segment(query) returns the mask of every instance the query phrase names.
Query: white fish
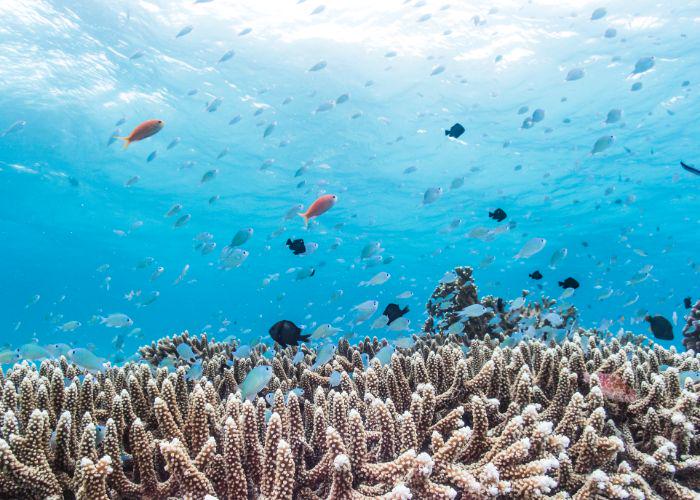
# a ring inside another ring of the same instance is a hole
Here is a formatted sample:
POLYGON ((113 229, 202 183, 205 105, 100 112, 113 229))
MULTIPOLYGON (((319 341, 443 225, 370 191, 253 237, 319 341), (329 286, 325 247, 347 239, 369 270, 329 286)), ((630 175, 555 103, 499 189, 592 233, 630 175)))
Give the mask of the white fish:
POLYGON ((335 107, 335 102, 334 100, 330 100, 322 103, 318 106, 314 112, 315 113, 319 113, 331 110, 335 107))
POLYGON ((260 365, 252 369, 247 375, 244 380, 239 386, 241 393, 242 400, 253 400, 258 393, 265 387, 272 377, 273 373, 272 367, 268 365, 260 365))
POLYGON ((607 14, 607 10, 603 7, 600 7, 595 9, 591 15, 590 20, 598 20, 602 18, 607 14))
POLYGON ((189 264, 186 264, 183 268, 181 272, 178 276, 173 283, 173 285, 177 285, 178 284, 184 279, 187 274, 189 270, 190 266, 189 264))
POLYGON ((69 359, 82 368, 91 371, 102 371, 104 367, 102 366, 108 361, 105 359, 97 356, 89 350, 82 348, 76 348, 69 351, 68 354, 69 359))
POLYGON ((598 296, 597 299, 598 300, 600 301, 605 300, 611 297, 614 292, 614 291, 611 287, 608 291, 598 296))
POLYGON ((246 228, 238 231, 234 236, 229 246, 234 247, 239 246, 247 242, 251 238, 254 233, 254 228, 246 228))
POLYGON ((447 271, 439 281, 440 284, 443 284, 452 282, 456 280, 457 279, 457 275, 453 272, 449 271, 447 271))
POLYGON ((435 202, 442 195, 443 191, 441 187, 431 187, 426 190, 423 196, 423 205, 429 204, 435 202))
POLYGON ((183 342, 183 343, 177 345, 176 350, 180 358, 190 363, 195 362, 197 357, 190 345, 183 342))
POLYGON ((295 366, 301 363, 304 359, 304 353, 300 348, 295 355, 292 360, 293 365, 295 366))
POLYGON ((272 134, 277 125, 277 121, 273 121, 266 127, 263 133, 263 138, 267 138, 268 136, 272 134))
POLYGON ((217 110, 223 101, 223 98, 219 97, 215 97, 210 103, 207 103, 206 110, 207 111, 211 113, 217 111, 217 110))
POLYGON ((361 259, 367 259, 375 255, 383 252, 380 242, 370 242, 364 246, 362 250, 360 255, 361 259))
POLYGON ((188 34, 193 30, 193 26, 189 25, 188 25, 184 27, 177 33, 176 38, 179 38, 188 34))
POLYGON ((412 347, 416 344, 413 338, 409 336, 405 337, 400 337, 394 340, 394 345, 397 347, 401 348, 408 349, 412 347))
MULTIPOLYGON (((493 239, 491 235, 493 234, 490 229, 482 226, 479 226, 472 229, 467 233, 467 237, 470 238, 479 239, 483 241, 489 241, 493 239)), ((502 226, 505 227, 507 226, 502 226)))
POLYGON ((323 60, 322 60, 312 66, 308 69, 308 72, 314 72, 319 71, 327 67, 327 62, 323 60))
POLYGON ((552 326, 556 327, 562 324, 563 322, 562 318, 557 313, 551 312, 541 318, 544 321, 548 321, 552 326))
POLYGON ((81 326, 81 322, 76 320, 72 320, 74 321, 69 321, 60 326, 60 330, 64 332, 68 332, 73 331, 75 330, 81 326))
POLYGON ((284 220, 289 220, 293 219, 297 217, 299 212, 303 211, 303 206, 302 204, 298 204, 293 206, 285 213, 284 220))
POLYGON ((330 361, 334 357, 336 349, 336 344, 325 344, 318 352, 314 363, 311 368, 314 370, 330 361))
POLYGON ((323 324, 316 328, 316 330, 311 334, 310 339, 319 339, 333 336, 342 331, 342 329, 333 326, 329 323, 323 324))
POLYGON ((616 138, 612 135, 605 135, 607 136, 602 136, 596 140, 591 151, 591 154, 596 154, 601 152, 609 148, 613 143, 616 138))
POLYGON ((305 242, 305 247, 306 251, 299 255, 307 256, 312 254, 317 250, 319 246, 318 243, 312 242, 307 242, 306 244, 305 242))
POLYGON ((640 74, 645 72, 651 69, 655 64, 655 57, 653 56, 641 57, 636 63, 632 74, 640 74))
POLYGON ((311 277, 315 275, 315 268, 310 266, 307 267, 299 268, 296 273, 295 279, 298 281, 311 277))
POLYGON ((465 327, 464 323, 458 321, 450 325, 446 332, 449 334, 459 334, 463 332, 465 327))
POLYGON ((381 285, 385 283, 389 280, 391 276, 389 273, 383 271, 378 273, 369 280, 367 281, 361 281, 358 286, 374 286, 381 285))
POLYGON ((31 297, 27 304, 26 303, 25 308, 29 308, 31 306, 35 304, 39 301, 41 297, 39 294, 35 294, 35 295, 31 297))
POLYGON ((0 137, 4 137, 15 132, 22 130, 26 125, 26 121, 22 120, 20 120, 15 122, 2 132, 0 132, 0 137))
POLYGON ((672 317, 673 323, 676 327, 678 324, 678 315, 676 311, 675 310, 672 314, 672 317))
POLYGON ((378 352, 373 359, 379 360, 382 365, 386 365, 386 364, 390 363, 392 356, 395 351, 394 346, 390 345, 386 345, 378 352))
POLYGON ((585 76, 585 73, 584 69, 580 68, 573 68, 567 73, 566 77, 566 81, 575 81, 581 79, 585 76))
POLYGON ((526 300, 525 297, 522 296, 515 299, 511 302, 510 308, 511 312, 519 309, 524 305, 526 300))
POLYGON ((233 249, 229 247, 225 247, 221 254, 220 259, 221 268, 225 270, 231 269, 235 267, 240 267, 243 263, 249 256, 249 252, 245 250, 238 248, 233 249))
POLYGON ((555 269, 558 264, 564 259, 565 259, 568 254, 568 248, 562 248, 555 251, 552 255, 550 259, 549 265, 550 269, 555 269))
POLYGON ((401 299, 407 299, 412 297, 413 296, 413 292, 411 291, 406 291, 397 295, 396 298, 401 299))
POLYGON ((377 301, 368 300, 352 308, 353 311, 357 311, 354 320, 355 324, 359 324, 365 321, 371 317, 376 311, 379 305, 377 301))
POLYGON ((149 279, 150 279, 151 282, 155 281, 156 279, 162 275, 164 271, 164 267, 163 266, 159 266, 151 275, 149 279))
POLYGON ((649 272, 643 272, 643 270, 641 270, 635 274, 630 280, 626 281, 626 285, 630 286, 631 285, 635 285, 643 282, 647 280, 651 275, 649 272))
POLYGON ((496 258, 492 255, 488 255, 480 262, 479 266, 482 270, 483 269, 489 266, 494 263, 496 258))
POLYGON ((377 317, 371 325, 370 329, 380 329, 386 327, 388 323, 389 319, 386 315, 382 315, 378 317, 377 317))
POLYGON ((563 292, 560 296, 559 299, 562 300, 570 297, 574 295, 575 289, 573 288, 565 288, 563 292))
POLYGON ((529 240, 514 257, 515 259, 528 258, 540 252, 546 245, 546 239, 536 237, 529 240))
POLYGON ((634 304, 638 301, 640 297, 639 294, 636 294, 635 297, 634 297, 625 303, 624 302, 623 307, 626 307, 634 304))
POLYGON ((19 351, 15 351, 8 350, 0 352, 0 364, 11 364, 19 362, 22 356, 19 351))
POLYGON ((622 110, 620 109, 611 109, 608 113, 606 118, 605 123, 610 124, 618 122, 621 119, 622 115, 622 110))
POLYGON ((341 379, 341 373, 336 370, 334 370, 331 374, 329 378, 329 385, 332 387, 336 387, 340 385, 341 379))
POLYGON ((404 317, 400 317, 393 321, 387 328, 391 331, 402 331, 409 330, 410 322, 409 318, 404 317))
POLYGON ((491 311, 491 308, 488 308, 479 303, 468 306, 458 313, 459 316, 464 319, 468 318, 472 318, 479 317, 483 315, 487 312, 491 311))
POLYGON ((218 61, 218 63, 222 63, 227 61, 231 59, 235 56, 235 52, 233 50, 229 50, 221 56, 221 57, 218 61))
POLYGON ((134 321, 125 314, 121 313, 113 313, 105 317, 100 317, 100 323, 108 327, 120 328, 125 327, 131 326, 134 321))
POLYGON ((33 360, 46 359, 51 357, 51 353, 46 349, 36 343, 32 342, 23 345, 18 349, 19 353, 23 359, 29 360, 33 360))

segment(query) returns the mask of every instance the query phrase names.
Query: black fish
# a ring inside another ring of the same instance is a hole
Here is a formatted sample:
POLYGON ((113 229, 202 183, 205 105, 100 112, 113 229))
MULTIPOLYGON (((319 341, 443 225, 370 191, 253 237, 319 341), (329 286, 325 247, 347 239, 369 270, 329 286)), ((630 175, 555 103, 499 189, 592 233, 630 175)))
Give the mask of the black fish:
POLYGON ((392 322, 401 317, 409 312, 408 305, 402 309, 396 304, 390 302, 386 307, 383 313, 384 316, 387 316, 388 320, 387 325, 391 324, 392 322))
POLYGON ((465 128, 460 124, 459 123, 455 123, 449 130, 445 130, 445 135, 449 137, 458 138, 465 132, 465 128))
POLYGON ((684 169, 689 172, 693 173, 697 175, 700 175, 700 170, 695 167, 685 163, 681 161, 680 163, 683 169, 684 169))
POLYGON ((292 345, 296 346, 300 340, 305 342, 309 340, 309 335, 301 335, 301 329, 291 321, 285 320, 281 320, 276 323, 270 328, 269 333, 272 339, 279 343, 282 347, 286 347, 292 345))
POLYGON ((673 328, 671 323, 665 317, 661 316, 646 316, 645 321, 649 322, 653 334, 656 338, 664 340, 674 340, 673 328))
POLYGON ((535 280, 539 280, 543 278, 543 275, 538 271, 540 270, 537 270, 532 273, 529 274, 529 277, 535 280))
POLYGON ((559 286, 563 288, 570 288, 577 289, 580 285, 578 281, 571 277, 569 277, 562 281, 558 282, 559 286))
POLYGON ((288 239, 286 244, 289 248, 294 254, 294 255, 298 255, 302 254, 306 252, 306 248, 303 239, 296 239, 294 240, 288 239))
POLYGON ((692 305, 691 302, 691 298, 689 297, 685 297, 687 298, 684 298, 683 302, 686 309, 690 309, 692 305))
POLYGON ((500 222, 506 219, 507 215, 505 211, 500 208, 498 208, 493 212, 489 212, 489 217, 499 222, 500 222))
POLYGON ((496 308, 499 313, 503 313, 505 310, 505 303, 503 299, 499 297, 497 300, 496 307, 496 308))

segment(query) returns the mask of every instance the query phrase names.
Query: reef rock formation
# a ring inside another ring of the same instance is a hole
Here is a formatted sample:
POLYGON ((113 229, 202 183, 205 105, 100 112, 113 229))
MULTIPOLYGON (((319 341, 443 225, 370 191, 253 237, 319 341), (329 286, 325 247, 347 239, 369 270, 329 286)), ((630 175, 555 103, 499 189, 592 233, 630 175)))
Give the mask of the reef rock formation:
POLYGON ((691 349, 700 354, 700 300, 698 300, 691 310, 689 315, 687 317, 687 322, 682 332, 684 337, 683 342, 684 346, 689 350, 691 349))
MULTIPOLYGON (((426 306, 428 317, 423 327, 423 331, 427 333, 439 332, 444 333, 451 332, 450 328, 459 323, 460 319, 458 313, 468 306, 479 303, 477 287, 472 277, 472 268, 464 266, 455 268, 453 272, 446 274, 433 292, 426 306)), ((482 317, 470 319, 464 326, 464 334, 468 339, 481 338, 488 332, 487 323, 492 314, 488 313, 482 317)))

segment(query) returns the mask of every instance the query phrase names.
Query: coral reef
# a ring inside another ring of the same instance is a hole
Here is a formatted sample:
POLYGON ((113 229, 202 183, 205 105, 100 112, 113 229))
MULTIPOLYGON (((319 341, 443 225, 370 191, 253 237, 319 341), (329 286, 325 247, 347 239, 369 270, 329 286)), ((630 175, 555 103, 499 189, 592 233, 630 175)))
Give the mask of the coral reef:
POLYGON ((700 355, 643 343, 629 333, 615 339, 571 325, 562 342, 527 337, 511 343, 511 336, 521 334, 516 316, 549 329, 549 300, 506 313, 493 298, 485 297, 481 303, 495 306, 489 320, 470 322, 467 335, 446 333, 456 311, 438 307, 434 298, 454 294, 461 306, 478 301, 469 268, 456 272, 466 292, 453 283, 439 287, 429 307, 434 320, 410 348, 398 348, 385 364, 374 356, 388 341, 366 338, 353 345, 341 338, 331 360, 314 370, 316 350, 305 346, 273 350, 258 344, 246 356, 236 355, 234 346, 185 333, 140 349, 145 361, 87 374, 64 359, 43 361, 39 367, 22 361, 0 376, 0 498, 154 499, 185 498, 304 500, 502 498, 598 498, 697 499, 700 491, 700 383, 679 374, 700 369, 700 355), (188 343, 201 362, 202 376, 189 377, 185 361, 173 370, 157 365, 183 343, 188 343), (270 365, 274 374, 263 390, 244 401, 239 388, 248 373, 258 365, 270 365))
POLYGON ((693 349, 696 353, 700 352, 700 300, 698 300, 692 308, 687 318, 687 322, 682 332, 684 337, 683 342, 684 346, 689 350, 693 349))
POLYGON ((397 351, 387 366, 375 359, 364 367, 360 354, 366 349, 378 350, 383 343, 365 338, 356 348, 341 340, 335 358, 317 371, 310 371, 313 350, 296 367, 291 361, 294 348, 278 352, 271 362, 275 375, 263 392, 271 397, 242 401, 235 390, 252 366, 266 361, 255 349, 249 358, 231 360, 220 349, 205 360, 204 377, 187 381, 184 366, 173 372, 132 363, 97 374, 84 374, 64 360, 43 362, 38 369, 24 361, 7 372, 2 383, 0 442, 0 496, 20 498, 56 498, 71 490, 80 499, 109 498, 265 498, 269 499, 452 498, 460 491, 464 498, 518 497, 593 498, 596 494, 609 498, 697 498, 700 488, 699 385, 688 379, 681 388, 678 371, 700 369, 700 358, 689 353, 582 337, 556 345, 530 339, 508 348, 487 337, 461 349, 453 337, 437 334, 417 339, 412 349, 397 351), (335 369, 342 374, 339 387, 329 387, 329 374, 335 369), (606 380, 615 377, 615 387, 636 398, 619 398, 606 380))

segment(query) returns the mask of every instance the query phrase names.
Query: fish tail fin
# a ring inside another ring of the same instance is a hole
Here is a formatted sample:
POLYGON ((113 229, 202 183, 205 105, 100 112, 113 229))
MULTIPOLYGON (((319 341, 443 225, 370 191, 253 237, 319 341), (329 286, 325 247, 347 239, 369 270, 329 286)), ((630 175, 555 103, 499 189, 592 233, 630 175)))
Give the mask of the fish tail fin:
POLYGON ((562 287, 564 286, 564 282, 560 281, 559 280, 558 285, 562 287))
POLYGON ((444 130, 444 132, 445 136, 449 136, 450 131, 448 130, 444 130))
POLYGON ((494 212, 489 211, 488 213, 489 217, 493 217, 494 216, 494 212))
POLYGON ((292 243, 291 239, 288 238, 286 242, 286 245, 289 246, 292 244, 292 243))
POLYGON ((405 306, 402 311, 403 314, 407 314, 409 311, 409 307, 407 306, 405 306))
POLYGON ((310 338, 310 334, 305 334, 307 335, 299 335, 299 339, 303 341, 304 342, 308 342, 310 338))
POLYGON ((129 149, 128 148, 131 142, 131 139, 128 137, 118 136, 114 136, 115 139, 123 140, 124 142, 123 150, 129 149))
POLYGON ((301 212, 296 215, 301 216, 304 221, 305 227, 308 227, 309 219, 308 215, 305 213, 304 213, 301 212))

